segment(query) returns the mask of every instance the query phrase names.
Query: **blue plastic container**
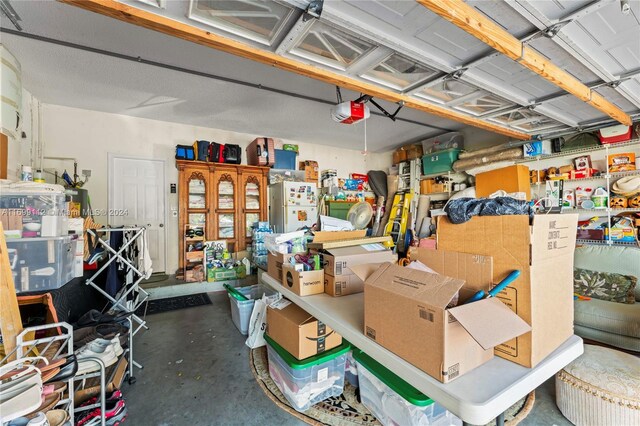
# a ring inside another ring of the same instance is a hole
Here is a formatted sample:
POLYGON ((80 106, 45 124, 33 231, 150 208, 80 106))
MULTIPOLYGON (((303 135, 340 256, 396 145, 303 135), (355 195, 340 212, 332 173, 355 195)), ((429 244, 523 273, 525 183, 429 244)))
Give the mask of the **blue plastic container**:
POLYGON ((275 169, 281 169, 296 170, 296 159, 297 153, 294 151, 275 149, 275 163, 273 167, 275 169))

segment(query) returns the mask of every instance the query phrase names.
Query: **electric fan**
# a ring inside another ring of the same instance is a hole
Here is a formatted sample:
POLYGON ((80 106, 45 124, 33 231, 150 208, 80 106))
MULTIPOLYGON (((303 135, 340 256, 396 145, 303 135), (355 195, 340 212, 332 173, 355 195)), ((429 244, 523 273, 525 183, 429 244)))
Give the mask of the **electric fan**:
POLYGON ((359 202, 353 205, 349 210, 347 214, 347 220, 353 225, 354 229, 358 230, 365 229, 369 224, 373 216, 373 209, 368 202, 359 202))

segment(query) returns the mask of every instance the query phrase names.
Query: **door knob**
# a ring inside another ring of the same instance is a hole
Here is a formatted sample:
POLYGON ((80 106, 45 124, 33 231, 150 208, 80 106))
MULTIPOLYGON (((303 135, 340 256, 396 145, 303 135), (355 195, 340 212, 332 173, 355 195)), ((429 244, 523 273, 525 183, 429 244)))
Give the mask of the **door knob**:
POLYGON ((159 224, 160 229, 161 228, 164 227, 164 224, 160 223, 162 224, 159 224))

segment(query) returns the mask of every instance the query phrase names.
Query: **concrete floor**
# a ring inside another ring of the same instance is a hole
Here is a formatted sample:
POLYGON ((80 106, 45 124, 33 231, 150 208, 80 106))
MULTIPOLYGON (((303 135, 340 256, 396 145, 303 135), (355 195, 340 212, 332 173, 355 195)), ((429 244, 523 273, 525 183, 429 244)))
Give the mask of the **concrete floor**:
MULTIPOLYGON (((135 359, 144 365, 144 370, 136 370, 137 383, 131 385, 125 384, 123 388, 129 413, 126 424, 141 426, 253 425, 266 426, 270 425, 289 426, 304 424, 276 406, 263 392, 257 384, 249 368, 249 349, 244 345, 245 337, 240 334, 231 321, 227 293, 209 293, 213 304, 147 316, 150 330, 139 334, 135 344, 135 359)), ((561 415, 555 404, 554 382, 552 378, 537 390, 534 408, 531 414, 520 424, 524 426, 555 425, 562 426, 571 424, 561 415)))

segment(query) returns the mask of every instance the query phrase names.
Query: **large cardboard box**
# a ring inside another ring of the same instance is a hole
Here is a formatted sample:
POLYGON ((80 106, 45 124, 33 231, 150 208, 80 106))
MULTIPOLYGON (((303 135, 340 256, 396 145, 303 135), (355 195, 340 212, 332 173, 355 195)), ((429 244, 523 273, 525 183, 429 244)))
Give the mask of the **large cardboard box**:
POLYGON ((296 294, 302 296, 306 296, 316 294, 324 293, 324 270, 301 271, 296 271, 292 265, 288 263, 284 263, 282 269, 282 273, 283 277, 281 282, 283 286, 289 289, 296 294))
POLYGON ((548 214, 535 216, 531 227, 528 217, 519 215, 474 217, 464 224, 453 224, 445 217, 440 218, 438 224, 437 242, 439 250, 454 250, 465 253, 485 255, 493 257, 493 284, 498 283, 514 270, 521 270, 521 276, 497 296, 533 328, 531 332, 496 347, 496 355, 527 367, 534 367, 573 334, 573 262, 578 214, 548 214))
POLYGON ((519 192, 524 192, 527 200, 531 200, 531 189, 529 173, 529 167, 522 165, 514 165, 486 172, 476 174, 476 194, 478 198, 486 197, 499 190, 503 190, 508 193, 519 192))
POLYGON ((296 305, 285 299, 267 308, 267 333, 273 340, 298 359, 304 359, 334 348, 342 344, 342 337, 323 323, 296 305))
POLYGON ((279 281, 282 281, 282 266, 284 262, 288 262, 290 258, 294 256, 294 254, 289 254, 275 253, 277 254, 268 253, 267 271, 269 276, 279 281))
POLYGON ((325 250, 323 257, 324 270, 326 274, 334 277, 353 274, 351 266, 370 263, 397 262, 397 256, 391 251, 378 244, 368 244, 364 245, 352 246, 325 250))
MULTIPOLYGON (((365 278, 364 301, 364 334, 381 345, 443 383, 449 382, 492 359, 494 346, 528 331, 529 326, 496 298, 492 298, 448 308, 448 306, 465 285, 465 280, 403 267, 386 262, 371 274, 361 272, 360 266, 355 266, 353 271, 365 278)), ((453 271, 457 276, 466 276, 466 271, 453 271)), ((489 269, 490 262, 479 267, 489 269)), ((447 264, 446 269, 454 268, 447 264)))

